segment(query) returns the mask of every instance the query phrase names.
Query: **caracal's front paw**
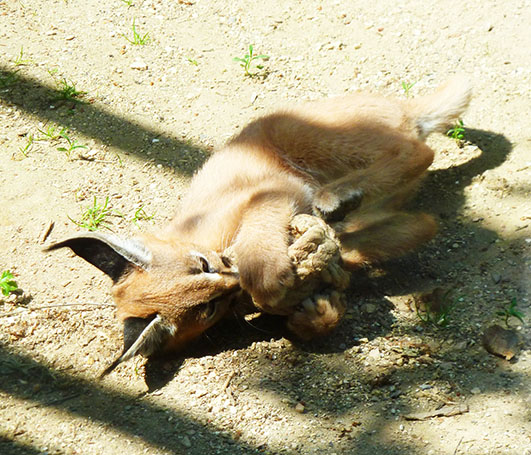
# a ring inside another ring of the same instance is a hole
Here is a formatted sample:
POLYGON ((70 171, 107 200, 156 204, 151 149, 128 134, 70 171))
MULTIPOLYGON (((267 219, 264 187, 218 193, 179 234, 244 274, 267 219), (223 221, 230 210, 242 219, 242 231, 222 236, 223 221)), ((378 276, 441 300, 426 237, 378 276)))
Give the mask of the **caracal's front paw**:
POLYGON ((358 208, 361 203, 363 195, 363 190, 352 188, 347 189, 323 187, 315 193, 313 204, 313 209, 315 214, 328 222, 334 222, 342 220, 346 214, 358 208))
POLYGON ((279 304, 285 296, 288 290, 294 286, 295 280, 295 274, 294 267, 289 257, 287 256, 280 258, 264 258, 261 265, 255 264, 252 275, 242 274, 240 269, 240 278, 242 287, 250 294, 255 305, 262 311, 272 314, 278 314, 282 315, 290 312, 279 304))
POLYGON ((335 291, 326 291, 303 301, 294 313, 289 316, 287 322, 287 328, 300 338, 304 340, 308 340, 312 338, 325 335, 335 328, 343 316, 346 310, 345 298, 342 293, 335 291))

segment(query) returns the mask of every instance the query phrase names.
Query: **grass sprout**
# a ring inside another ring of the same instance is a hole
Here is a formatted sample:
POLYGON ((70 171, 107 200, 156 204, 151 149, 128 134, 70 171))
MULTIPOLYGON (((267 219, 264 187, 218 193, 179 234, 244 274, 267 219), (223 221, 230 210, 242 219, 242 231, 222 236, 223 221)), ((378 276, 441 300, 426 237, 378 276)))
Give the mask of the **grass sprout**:
POLYGON ((506 326, 509 327, 509 319, 512 317, 519 319, 524 324, 524 315, 517 307, 517 302, 516 298, 513 298, 510 303, 507 304, 502 310, 497 312, 497 315, 503 317, 506 326))
MULTIPOLYGON (((249 52, 242 58, 236 57, 232 59, 239 63, 244 70, 245 76, 251 77, 255 77, 259 72, 251 72, 251 69, 253 62, 260 60, 264 61, 269 59, 269 56, 261 54, 256 56, 254 53, 254 49, 253 45, 249 45, 249 52)), ((260 70, 263 69, 263 65, 260 64, 256 64, 256 68, 260 70)))
POLYGON ((69 160, 71 159, 71 154, 74 150, 82 148, 87 149, 88 147, 84 145, 80 144, 75 140, 72 140, 66 133, 64 129, 59 133, 59 136, 63 138, 67 141, 68 145, 68 149, 67 147, 62 147, 62 146, 57 148, 58 151, 64 152, 69 160))
POLYGON ((111 230, 110 225, 112 224, 108 217, 115 216, 123 216, 112 209, 109 205, 109 197, 107 196, 103 204, 98 203, 95 195, 93 201, 93 205, 88 207, 82 212, 81 217, 78 221, 68 217, 70 220, 78 226, 89 230, 90 231, 96 231, 103 228, 111 230))
POLYGON ((144 206, 140 206, 135 212, 131 220, 131 221, 137 225, 138 221, 149 221, 153 219, 155 215, 155 214, 150 215, 144 210, 144 206))
POLYGON ((450 292, 449 290, 444 292, 434 292, 432 295, 434 299, 433 302, 427 301, 424 302, 425 310, 421 311, 420 305, 416 304, 416 312, 417 316, 423 323, 443 327, 447 327, 449 324, 450 315, 455 307, 457 302, 462 299, 457 299, 453 302, 449 302, 448 296, 450 292))
POLYGON ((38 129, 38 132, 44 135, 40 137, 35 139, 35 140, 39 141, 43 141, 47 140, 52 141, 56 141, 60 139, 61 137, 65 137, 66 135, 66 128, 61 128, 61 130, 57 132, 57 126, 53 125, 49 125, 46 129, 47 130, 38 129))
POLYGON ((464 140, 464 134, 465 130, 463 120, 459 119, 454 126, 447 131, 447 136, 453 139, 457 142, 460 142, 464 140))
POLYGON ((23 54, 24 56, 23 47, 22 45, 18 56, 13 59, 13 64, 16 66, 20 66, 27 65, 33 63, 31 59, 24 59, 23 54))
POLYGON ((402 81, 401 84, 402 88, 404 91, 406 97, 409 98, 410 96, 410 91, 416 83, 417 82, 409 83, 402 81))
POLYGON ((19 150, 25 158, 26 157, 28 156, 28 153, 32 146, 34 141, 34 137, 33 134, 28 134, 27 137, 26 144, 23 146, 19 148, 19 150))
POLYGON ((136 27, 136 18, 134 18, 133 21, 132 26, 133 38, 131 39, 127 37, 127 36, 123 34, 122 36, 133 45, 145 45, 149 43, 150 41, 149 33, 145 33, 144 35, 140 35, 137 30, 136 27))
POLYGON ((17 69, 13 71, 4 71, 0 70, 0 89, 7 88, 15 84, 19 79, 19 74, 18 76, 19 69, 17 69))
POLYGON ((8 270, 4 270, 0 277, 0 290, 4 296, 8 296, 12 293, 15 293, 19 289, 17 284, 14 280, 13 274, 8 270))

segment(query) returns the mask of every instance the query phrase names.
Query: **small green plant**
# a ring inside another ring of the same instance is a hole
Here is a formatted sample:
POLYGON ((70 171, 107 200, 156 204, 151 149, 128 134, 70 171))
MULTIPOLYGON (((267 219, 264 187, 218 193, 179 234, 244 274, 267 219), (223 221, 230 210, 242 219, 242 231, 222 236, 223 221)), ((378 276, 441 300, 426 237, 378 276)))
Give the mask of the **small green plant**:
POLYGON ((449 302, 448 297, 450 293, 450 290, 445 291, 437 289, 430 294, 430 298, 424 301, 424 311, 421 311, 421 305, 417 303, 415 305, 417 317, 424 323, 442 327, 448 327, 450 320, 450 316, 458 301, 462 301, 462 298, 457 299, 453 302, 449 302))
POLYGON ((59 133, 59 136, 63 138, 67 141, 68 145, 68 148, 64 147, 58 147, 57 150, 65 153, 68 159, 70 160, 71 158, 71 154, 74 150, 82 148, 87 149, 88 147, 84 145, 78 143, 76 140, 72 140, 66 133, 64 129, 59 133))
MULTIPOLYGON (((66 78, 59 79, 61 80, 56 80, 58 88, 57 95, 54 99, 55 102, 56 100, 63 101, 67 101, 80 102, 82 97, 87 94, 86 92, 77 90, 75 85, 72 81, 68 82, 66 78)), ((52 73, 49 71, 50 75, 52 73)))
POLYGON ((19 79, 19 74, 18 76, 19 69, 17 69, 13 71, 4 71, 0 70, 0 89, 10 87, 10 86, 15 84, 19 79))
MULTIPOLYGON (((246 76, 251 77, 257 76, 258 72, 251 72, 251 67, 253 62, 259 60, 263 61, 269 59, 269 56, 261 54, 259 55, 254 55, 254 50, 253 45, 249 45, 249 52, 242 58, 236 57, 232 59, 239 63, 244 70, 246 76)), ((256 68, 260 70, 263 69, 263 65, 257 64, 256 68)))
POLYGON ((407 97, 409 98, 410 94, 410 91, 416 83, 417 82, 409 83, 408 83, 404 81, 401 82, 402 89, 403 89, 406 96, 407 97))
POLYGON ((2 272, 0 279, 0 288, 3 295, 7 296, 15 292, 19 289, 17 284, 14 280, 14 276, 8 269, 2 272))
POLYGON ((149 33, 145 33, 143 36, 138 33, 136 27, 136 18, 134 18, 133 21, 132 25, 133 37, 132 39, 128 38, 124 33, 122 36, 133 45, 145 45, 149 43, 150 41, 149 33))
POLYGON ((57 127, 54 125, 51 125, 47 126, 46 130, 38 129, 38 132, 42 134, 43 136, 35 139, 35 140, 40 141, 45 140, 54 141, 58 140, 66 135, 66 128, 62 128, 58 133, 57 131, 57 127))
POLYGON ((464 140, 464 134, 465 130, 463 122, 460 118, 453 127, 447 131, 446 135, 453 139, 457 142, 464 140))
POLYGON ((26 157, 28 156, 28 153, 32 146, 34 141, 34 137, 31 133, 27 135, 27 138, 25 146, 19 148, 19 150, 25 158, 26 157))
POLYGON ((512 316, 518 319, 524 324, 524 315, 517 307, 517 302, 516 298, 513 298, 510 303, 507 304, 502 310, 497 312, 497 315, 503 317, 505 322, 506 326, 509 327, 509 320, 512 316))
POLYGON ((24 59, 23 56, 23 46, 21 46, 20 52, 18 56, 13 59, 13 64, 16 66, 20 66, 27 65, 32 63, 32 60, 30 59, 24 59))
POLYGON ((149 216, 145 210, 144 211, 144 206, 140 206, 135 212, 131 220, 136 226, 138 221, 149 221, 153 219, 155 215, 154 214, 150 215, 149 216))
POLYGON ((103 228, 111 230, 110 227, 111 222, 107 218, 111 216, 123 216, 111 209, 109 205, 109 197, 105 197, 105 202, 101 206, 97 201, 96 195, 95 197, 94 195, 93 204, 85 209, 81 215, 81 219, 78 221, 68 217, 71 221, 80 227, 87 229, 90 231, 95 231, 103 228))
POLYGON ((189 63, 195 66, 198 66, 198 64, 197 60, 196 60, 192 58, 188 57, 186 58, 189 63))
POLYGON ((452 304, 445 307, 439 311, 434 312, 427 308, 423 314, 417 307, 417 315, 420 320, 425 323, 442 327, 447 327, 449 323, 449 316, 455 305, 456 304, 452 304))
POLYGON ((133 0, 121 0, 122 2, 130 8, 130 7, 134 6, 133 0))

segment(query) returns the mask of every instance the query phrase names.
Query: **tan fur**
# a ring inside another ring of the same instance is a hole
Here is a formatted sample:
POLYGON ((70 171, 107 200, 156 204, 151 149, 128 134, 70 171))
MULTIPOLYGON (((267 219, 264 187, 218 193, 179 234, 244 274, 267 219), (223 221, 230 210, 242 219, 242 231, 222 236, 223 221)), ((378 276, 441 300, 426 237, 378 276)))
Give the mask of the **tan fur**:
POLYGON ((236 251, 242 288, 251 294, 257 306, 272 307, 293 280, 292 266, 286 253, 288 244, 287 225, 296 213, 311 213, 315 201, 331 199, 339 201, 354 190, 362 192, 362 206, 338 225, 345 242, 343 246, 345 259, 354 265, 365 261, 386 259, 408 251, 432 237, 435 231, 435 222, 428 215, 417 216, 394 213, 395 208, 383 207, 377 203, 396 194, 401 203, 415 188, 418 181, 433 159, 433 151, 419 139, 430 132, 429 125, 419 126, 419 121, 428 118, 438 128, 454 119, 468 104, 470 93, 465 81, 456 77, 433 95, 412 101, 403 101, 362 94, 307 103, 259 118, 248 125, 222 149, 212 156, 194 178, 178 214, 162 235, 162 239, 174 239, 184 244, 192 242, 220 253, 231 244, 236 251), (353 234, 361 223, 364 233, 353 234), (446 97, 453 105, 445 106, 446 97))
MULTIPOLYGON (((407 252, 430 239, 435 234, 436 224, 430 215, 403 213, 399 208, 415 190, 421 178, 433 159, 433 151, 422 141, 432 130, 439 130, 462 113, 470 100, 470 91, 465 81, 456 77, 429 97, 406 101, 361 94, 303 104, 276 112, 253 121, 208 160, 194 178, 175 218, 163 231, 142 240, 154 259, 150 270, 135 269, 116 284, 113 292, 121 317, 146 317, 158 313, 177 323, 183 336, 175 341, 175 346, 203 331, 226 311, 227 303, 220 303, 216 317, 210 320, 191 310, 220 296, 232 296, 239 285, 251 296, 258 307, 272 312, 294 281, 293 265, 287 253, 289 244, 288 225, 295 214, 308 213, 328 214, 353 200, 353 206, 344 218, 332 224, 341 240, 343 259, 352 266, 391 258, 407 252), (238 261, 239 280, 222 259, 223 251, 229 247, 234 251, 238 261), (198 261, 192 251, 198 251, 212 263, 217 273, 197 273, 198 261)), ((290 320, 291 327, 297 332, 297 321, 305 319, 296 313, 290 320)), ((299 331, 320 323, 312 316, 299 331)), ((337 324, 337 316, 322 324, 337 324)))

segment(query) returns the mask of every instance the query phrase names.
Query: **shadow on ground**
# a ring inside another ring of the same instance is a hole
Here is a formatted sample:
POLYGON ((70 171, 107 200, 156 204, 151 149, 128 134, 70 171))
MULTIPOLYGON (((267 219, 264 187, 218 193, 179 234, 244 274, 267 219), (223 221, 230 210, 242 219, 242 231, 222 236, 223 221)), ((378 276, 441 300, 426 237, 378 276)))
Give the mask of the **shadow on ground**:
MULTIPOLYGON (((270 391, 282 397, 307 402, 311 414, 339 417, 354 409, 361 414, 367 413, 367 394, 380 390, 378 401, 407 413, 411 405, 399 392, 403 384, 418 384, 435 375, 455 384, 464 379, 478 359, 472 358, 442 371, 435 365, 417 367, 413 361, 402 367, 389 367, 383 376, 368 365, 363 372, 334 369, 326 360, 327 356, 341 355, 358 344, 360 338, 373 339, 390 333, 394 322, 385 295, 410 293, 425 287, 443 273, 454 272, 457 262, 475 267, 470 258, 482 248, 488 248, 499 235, 472 222, 456 227, 453 221, 464 205, 464 188, 469 185, 474 177, 503 163, 511 150, 511 144, 504 136, 477 130, 467 130, 467 139, 482 150, 481 155, 460 166, 430 173, 416 203, 431 213, 434 209, 448 228, 474 233, 471 242, 463 243, 458 256, 450 257, 444 252, 433 261, 408 258, 388 264, 381 278, 373 280, 361 275, 356 278, 351 295, 354 312, 360 313, 360 304, 370 297, 381 306, 375 319, 358 316, 348 319, 336 333, 326 340, 293 347, 288 355, 296 359, 294 364, 282 364, 264 353, 262 361, 264 367, 259 378, 240 375, 240 382, 248 382, 258 390, 270 391), (338 404, 337 394, 350 397, 338 404), (341 378, 340 382, 329 381, 334 376, 341 378)), ((265 446, 253 447, 238 440, 234 434, 225 433, 214 426, 205 426, 191 418, 186 411, 159 407, 138 396, 132 396, 50 368, 29 357, 0 346, 1 390, 34 406, 55 409, 103 423, 127 435, 139 437, 149 445, 178 453, 183 450, 180 435, 184 430, 194 430, 214 452, 221 449, 233 454, 281 453, 265 446), (44 387, 36 393, 27 385, 37 380, 44 387)), ((160 139, 156 158, 166 165, 172 161, 170 157, 192 146, 171 136, 117 117, 90 103, 74 103, 64 109, 50 109, 50 102, 59 96, 58 91, 9 69, 0 67, 0 98, 7 104, 23 109, 42 120, 64 124, 109 145, 145 158, 144 151, 152 146, 152 138, 160 139)), ((350 453, 423 454, 423 448, 409 445, 399 446, 384 433, 390 415, 383 415, 366 422, 362 429, 344 442, 350 453)), ((253 327, 242 327, 235 337, 233 326, 208 335, 207 342, 189 355, 198 355, 249 346, 252 342, 283 336, 266 324, 253 327)), ((524 379, 515 373, 498 372, 498 381, 486 374, 478 384, 484 392, 509 389, 524 379)), ((41 449, 15 441, 16 435, 3 435, 0 440, 0 452, 18 454, 41 454, 41 449)), ((166 375, 159 375, 155 361, 147 369, 151 389, 163 387, 178 373, 179 363, 166 375)), ((196 146, 192 152, 199 158, 187 166, 175 168, 178 172, 188 175, 194 172, 204 159, 206 151, 196 146)), ((204 454, 205 444, 185 450, 190 454, 204 454)), ((446 329, 432 335, 442 343, 449 336, 446 329)), ((426 251, 446 250, 436 241, 426 251)), ((483 366, 476 366, 476 371, 481 374, 483 366)), ((287 449, 283 453, 298 453, 287 449)), ((322 447, 323 453, 332 448, 322 447)))
POLYGON ((208 149, 193 144, 189 141, 179 139, 165 132, 115 116, 99 106, 88 101, 63 99, 63 94, 59 89, 44 85, 40 81, 0 65, 0 99, 9 106, 21 109, 45 122, 53 122, 98 140, 107 146, 116 148, 125 153, 138 155, 144 159, 148 159, 147 150, 151 152, 149 158, 166 166, 170 166, 183 176, 190 176, 200 167, 209 154, 208 149), (158 140, 154 146, 153 139, 158 140))

